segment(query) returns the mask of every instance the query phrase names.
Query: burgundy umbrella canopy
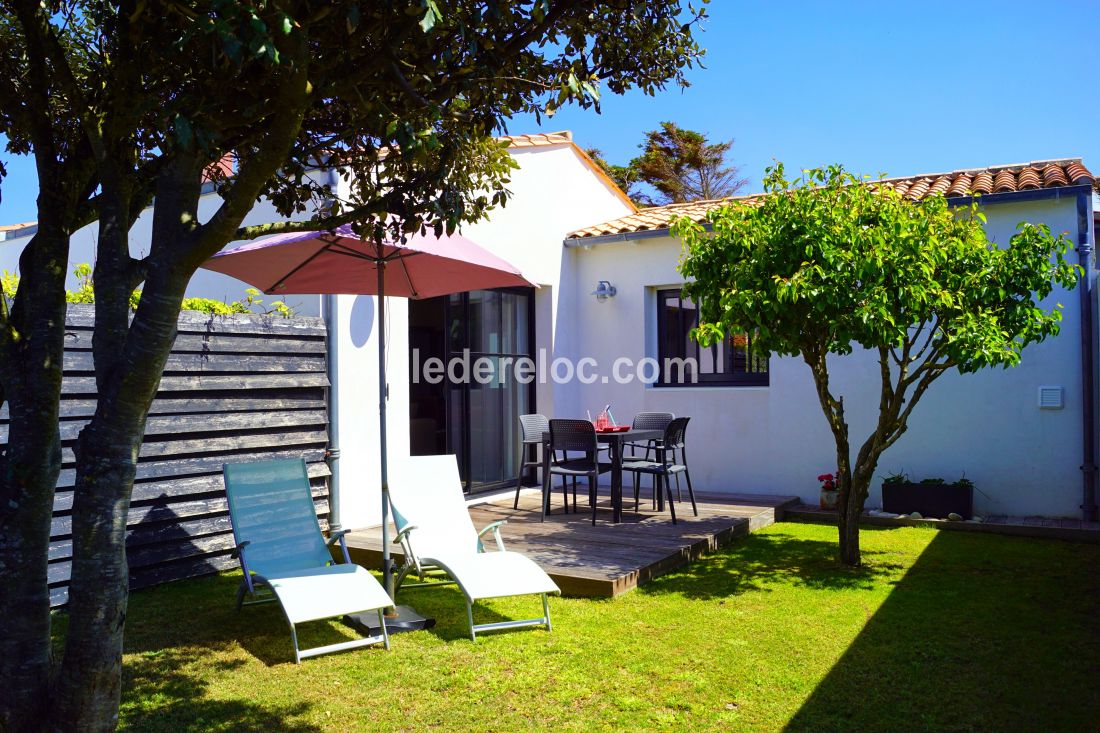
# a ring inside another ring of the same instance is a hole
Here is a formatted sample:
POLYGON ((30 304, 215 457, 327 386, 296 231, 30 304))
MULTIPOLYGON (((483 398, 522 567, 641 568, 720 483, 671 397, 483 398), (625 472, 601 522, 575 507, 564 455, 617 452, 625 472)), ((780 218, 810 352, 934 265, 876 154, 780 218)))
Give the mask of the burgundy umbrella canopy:
POLYGON ((490 288, 531 285, 514 266, 460 235, 437 237, 430 235, 411 235, 404 244, 363 241, 346 225, 333 231, 293 233, 277 235, 217 254, 202 266, 244 281, 268 294, 379 294, 378 274, 380 262, 386 263, 385 295, 417 299, 490 288))
MULTIPOLYGON (((474 290, 532 285, 515 267, 459 234, 440 237, 429 235, 410 235, 403 243, 364 241, 347 225, 331 231, 280 234, 220 253, 205 262, 201 267, 235 277, 269 294, 378 294, 378 324, 385 324, 385 296, 421 299, 474 290)), ((394 595, 388 531, 389 501, 386 424, 385 325, 378 329, 380 447, 384 581, 387 592, 394 595)), ((398 621, 391 630, 417 628, 414 621, 398 621)))

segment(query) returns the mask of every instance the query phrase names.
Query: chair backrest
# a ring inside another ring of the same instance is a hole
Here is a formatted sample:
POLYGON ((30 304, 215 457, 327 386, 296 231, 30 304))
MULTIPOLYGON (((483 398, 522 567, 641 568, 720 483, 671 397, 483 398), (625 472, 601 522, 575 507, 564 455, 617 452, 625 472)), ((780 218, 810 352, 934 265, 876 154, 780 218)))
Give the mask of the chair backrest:
POLYGON ((668 425, 674 418, 673 413, 663 412, 643 412, 635 415, 632 425, 633 429, 656 430, 665 430, 668 425))
POLYGON ((549 421, 547 417, 541 414, 528 414, 519 416, 522 432, 522 441, 525 443, 541 443, 544 433, 549 432, 549 421))
MULTIPOLYGON (((664 446, 671 449, 681 449, 684 447, 686 430, 690 418, 686 417, 674 418, 665 429, 665 433, 663 441, 664 446)), ((670 460, 673 457, 669 456, 670 460)))
POLYGON ((410 525, 415 527, 410 538, 413 551, 422 558, 440 558, 456 553, 464 554, 478 551, 478 535, 469 514, 462 488, 456 456, 452 455, 412 456, 395 464, 390 486, 390 495, 395 525, 399 532, 410 525))
POLYGON ((237 543, 249 542, 242 555, 242 567, 261 576, 272 577, 284 573, 326 566, 333 561, 320 530, 312 498, 306 465, 303 459, 285 459, 236 464, 223 464, 223 473, 234 537, 237 543))
POLYGON ((575 419, 553 419, 549 421, 550 447, 552 451, 582 452, 594 456, 598 449, 596 433, 593 424, 587 420, 575 419))

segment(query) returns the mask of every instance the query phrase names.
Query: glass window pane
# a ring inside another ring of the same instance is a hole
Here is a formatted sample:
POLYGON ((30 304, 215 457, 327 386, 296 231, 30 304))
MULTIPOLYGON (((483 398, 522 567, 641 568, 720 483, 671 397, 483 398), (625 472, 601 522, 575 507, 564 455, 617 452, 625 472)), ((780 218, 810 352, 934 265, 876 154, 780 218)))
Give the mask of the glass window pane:
POLYGON ((450 352, 459 354, 466 345, 466 310, 464 304, 464 294, 459 293, 447 296, 447 341, 450 352))
MULTIPOLYGON (((708 383, 731 383, 748 382, 767 385, 768 359, 766 354, 756 353, 751 335, 743 333, 732 334, 723 341, 708 347, 702 347, 690 337, 690 330, 698 325, 698 308, 689 298, 682 298, 679 290, 661 290, 657 292, 658 344, 658 358, 662 363, 662 369, 669 359, 694 357, 697 361, 699 378, 708 383)), ((665 369, 664 376, 674 382, 679 382, 677 371, 665 369)))
POLYGON ((501 296, 502 330, 502 344, 500 353, 528 355, 529 351, 528 305, 530 296, 526 294, 503 292, 501 296))
POLYGON ((469 293, 470 349, 476 353, 500 353, 502 345, 501 334, 501 293, 492 291, 473 291, 469 293))

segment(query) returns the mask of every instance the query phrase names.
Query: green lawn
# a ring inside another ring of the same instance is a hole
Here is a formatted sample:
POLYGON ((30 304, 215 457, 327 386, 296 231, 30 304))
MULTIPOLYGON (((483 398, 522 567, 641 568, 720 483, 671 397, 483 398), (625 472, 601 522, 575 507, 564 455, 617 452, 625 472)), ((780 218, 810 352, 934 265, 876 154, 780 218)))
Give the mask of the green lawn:
MULTIPOLYGON (((909 528, 864 530, 865 571, 844 571, 833 562, 836 528, 780 523, 617 600, 551 599, 556 631, 530 630, 486 635, 473 644, 466 635, 464 606, 455 588, 409 591, 400 599, 439 619, 435 630, 394 636, 392 652, 366 649, 293 663, 288 631, 275 605, 233 610, 237 573, 167 585, 131 596, 121 723, 125 729, 166 731, 463 730, 736 730, 877 731, 1096 730, 1100 719, 1100 546, 909 528)), ((535 616, 539 600, 531 597, 487 603, 474 609, 479 620, 535 616)), ((318 624, 303 640, 307 646, 349 633, 337 624, 318 624)))

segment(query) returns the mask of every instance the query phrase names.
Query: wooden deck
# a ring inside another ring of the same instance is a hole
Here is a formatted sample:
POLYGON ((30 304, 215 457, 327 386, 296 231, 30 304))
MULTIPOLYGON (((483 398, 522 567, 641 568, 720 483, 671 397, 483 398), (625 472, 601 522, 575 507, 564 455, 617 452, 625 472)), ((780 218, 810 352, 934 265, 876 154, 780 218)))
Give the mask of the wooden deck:
MULTIPOLYGON (((477 528, 501 519, 509 520, 501 529, 507 549, 525 553, 546 570, 565 594, 575 596, 616 597, 737 538, 781 519, 784 508, 798 503, 795 497, 741 494, 697 494, 699 517, 693 517, 689 501, 676 503, 678 524, 672 524, 667 511, 658 515, 644 497, 637 515, 631 502, 624 507, 624 521, 616 525, 610 523, 610 501, 607 495, 600 496, 597 524, 593 528, 583 496, 577 514, 562 515, 560 493, 555 496, 554 513, 540 523, 538 489, 524 489, 518 510, 513 509, 513 495, 471 506, 470 513, 477 528)), ((373 569, 381 565, 381 527, 351 532, 346 536, 353 561, 373 569)), ((395 545, 394 554, 400 560, 400 547, 395 545)))

